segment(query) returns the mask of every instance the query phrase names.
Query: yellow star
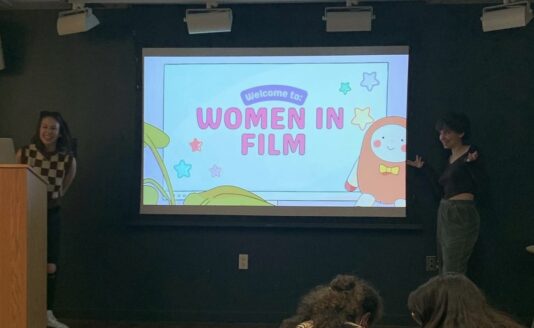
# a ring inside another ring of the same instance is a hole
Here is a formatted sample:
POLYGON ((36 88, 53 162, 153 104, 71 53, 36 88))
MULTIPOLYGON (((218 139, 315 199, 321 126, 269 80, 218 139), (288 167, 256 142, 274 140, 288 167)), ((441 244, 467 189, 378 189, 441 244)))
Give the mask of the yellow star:
POLYGON ((359 108, 355 108, 354 110, 355 114, 351 122, 354 125, 358 125, 359 127, 362 131, 366 128, 367 124, 371 124, 374 120, 370 115, 370 107, 367 107, 363 109, 359 108))

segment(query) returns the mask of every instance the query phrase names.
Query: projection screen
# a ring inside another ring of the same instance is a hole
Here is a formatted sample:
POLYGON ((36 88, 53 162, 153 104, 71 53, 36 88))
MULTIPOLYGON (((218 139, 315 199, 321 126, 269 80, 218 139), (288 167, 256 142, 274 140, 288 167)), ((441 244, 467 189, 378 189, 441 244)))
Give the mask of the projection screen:
POLYGON ((408 46, 384 47, 276 48, 143 48, 143 132, 142 171, 140 213, 145 214, 190 214, 223 215, 359 217, 406 217, 406 134, 408 67, 408 46))

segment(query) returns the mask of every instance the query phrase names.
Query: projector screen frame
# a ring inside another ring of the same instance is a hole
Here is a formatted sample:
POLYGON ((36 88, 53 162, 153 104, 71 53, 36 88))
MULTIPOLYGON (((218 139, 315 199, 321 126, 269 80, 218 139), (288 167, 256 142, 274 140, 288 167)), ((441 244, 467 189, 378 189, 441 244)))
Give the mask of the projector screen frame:
MULTIPOLYGON (((159 205, 155 206, 143 205, 143 189, 141 188, 140 195, 139 210, 141 217, 167 217, 160 221, 167 222, 169 217, 179 217, 184 225, 195 225, 199 217, 206 223, 206 217, 216 216, 216 221, 220 219, 225 226, 225 221, 232 221, 236 217, 246 218, 255 217, 260 217, 258 222, 253 225, 264 224, 278 226, 285 226, 278 217, 297 217, 306 218, 303 223, 314 225, 311 221, 315 221, 320 225, 324 225, 325 222, 342 220, 341 224, 348 223, 354 219, 358 220, 360 225, 373 224, 380 220, 382 224, 392 223, 396 225, 397 221, 406 221, 408 204, 402 208, 395 208, 387 207, 383 208, 389 213, 381 213, 379 209, 375 208, 370 209, 362 207, 358 208, 350 207, 337 208, 334 217, 329 213, 331 209, 327 207, 293 207, 285 206, 281 208, 273 207, 267 212, 259 212, 256 207, 230 206, 210 206, 210 215, 205 210, 206 206, 196 206, 188 205, 181 208, 180 213, 169 207, 159 205), (188 223, 183 217, 196 218, 193 222, 188 223), (359 212, 355 217, 355 209, 359 212)), ((409 55, 409 46, 376 46, 360 47, 317 47, 295 48, 277 48, 273 47, 265 48, 142 48, 143 67, 146 56, 221 56, 302 56, 340 55, 376 55, 402 54, 409 55)), ((143 91, 142 117, 144 122, 145 103, 143 91)), ((406 99, 408 90, 408 77, 406 77, 406 99)), ((237 219, 238 225, 242 225, 242 219, 237 219)), ((142 80, 144 83, 144 67, 142 73, 142 80)), ((142 171, 145 162, 142 160, 142 171)), ((212 224, 218 226, 217 221, 212 224)))

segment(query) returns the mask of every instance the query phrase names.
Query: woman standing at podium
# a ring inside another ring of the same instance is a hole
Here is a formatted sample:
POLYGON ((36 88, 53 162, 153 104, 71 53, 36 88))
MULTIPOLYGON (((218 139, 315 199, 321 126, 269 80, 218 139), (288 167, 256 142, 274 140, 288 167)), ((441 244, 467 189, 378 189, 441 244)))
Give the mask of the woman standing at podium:
POLYGON ((59 112, 42 111, 40 115, 34 136, 31 139, 31 144, 23 147, 17 153, 17 161, 22 164, 26 164, 32 167, 36 173, 48 182, 47 193, 48 206, 47 217, 48 240, 47 247, 47 271, 48 275, 47 282, 47 326, 57 328, 69 328, 64 324, 58 321, 52 312, 54 303, 56 274, 59 254, 60 222, 60 202, 62 197, 66 192, 75 178, 76 170, 76 161, 74 156, 72 140, 68 126, 59 112))

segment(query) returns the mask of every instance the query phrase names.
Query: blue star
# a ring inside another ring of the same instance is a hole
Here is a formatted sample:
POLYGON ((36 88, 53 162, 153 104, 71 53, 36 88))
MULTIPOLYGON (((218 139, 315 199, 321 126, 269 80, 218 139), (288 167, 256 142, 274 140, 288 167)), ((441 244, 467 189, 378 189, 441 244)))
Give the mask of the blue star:
POLYGON ((351 91, 350 82, 341 82, 341 84, 339 90, 341 92, 345 95, 347 95, 347 93, 351 91))
POLYGON ((191 164, 187 164, 184 160, 180 160, 180 162, 176 165, 173 166, 174 170, 176 171, 178 179, 179 178, 186 177, 190 177, 190 171, 192 167, 192 165, 191 164))
POLYGON ((368 91, 372 91, 373 87, 380 84, 378 80, 376 78, 376 72, 368 73, 363 72, 363 79, 360 84, 362 87, 366 87, 368 91))

